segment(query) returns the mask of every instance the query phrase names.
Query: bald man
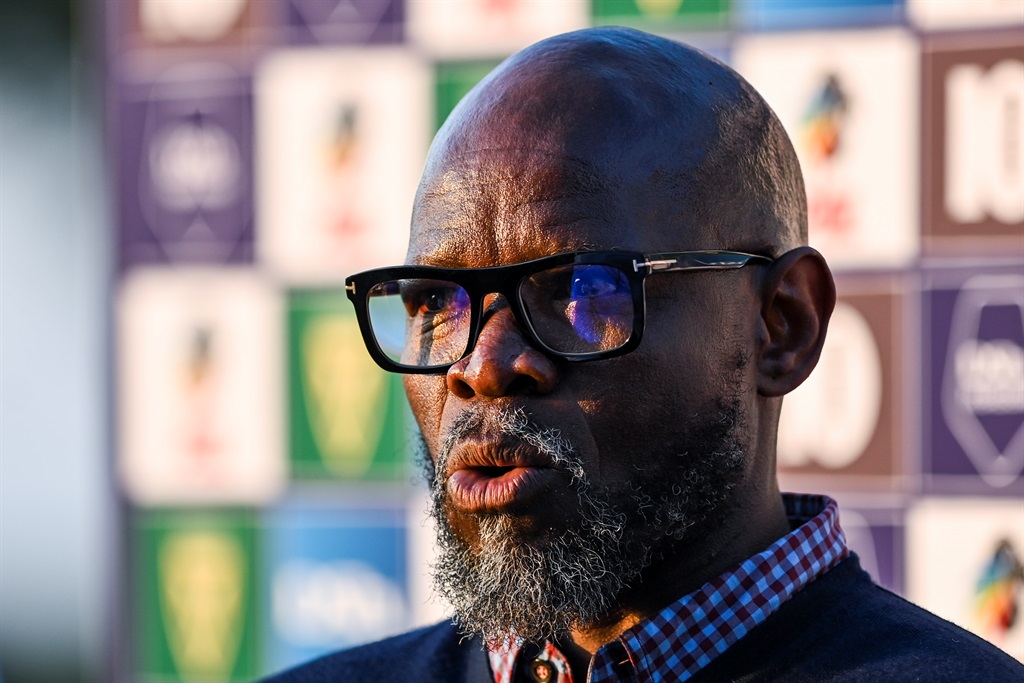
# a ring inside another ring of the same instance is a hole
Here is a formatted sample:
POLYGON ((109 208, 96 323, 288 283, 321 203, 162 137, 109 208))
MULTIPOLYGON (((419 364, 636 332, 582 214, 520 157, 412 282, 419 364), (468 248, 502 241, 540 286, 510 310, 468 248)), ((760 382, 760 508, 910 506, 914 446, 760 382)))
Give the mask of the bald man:
POLYGON ((780 123, 760 96, 734 71, 692 48, 637 31, 594 28, 545 40, 508 59, 462 101, 434 140, 417 196, 406 265, 360 273, 346 281, 370 353, 385 370, 404 373, 405 388, 419 427, 438 534, 437 590, 453 607, 455 620, 324 658, 273 679, 276 683, 307 681, 428 681, 490 683, 616 681, 1024 680, 1024 669, 1000 650, 874 585, 847 548, 835 502, 823 496, 780 494, 775 475, 777 425, 782 399, 808 376, 819 357, 836 294, 827 264, 806 242, 806 201, 797 159, 780 123))

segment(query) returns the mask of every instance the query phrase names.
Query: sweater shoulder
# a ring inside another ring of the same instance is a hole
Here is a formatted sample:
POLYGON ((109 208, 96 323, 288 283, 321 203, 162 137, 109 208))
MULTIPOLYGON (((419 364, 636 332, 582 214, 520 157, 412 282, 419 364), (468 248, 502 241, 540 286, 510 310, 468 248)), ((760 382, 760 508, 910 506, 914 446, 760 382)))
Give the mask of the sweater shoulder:
POLYGON ((335 652, 263 680, 262 683, 322 683, 352 680, 371 680, 377 683, 404 683, 410 680, 452 683, 464 680, 473 671, 488 666, 483 647, 477 638, 462 638, 451 621, 440 623, 353 648, 335 652), (414 677, 410 679, 410 672, 416 672, 414 677))
POLYGON ((860 652, 858 668, 876 680, 971 681, 994 683, 1005 681, 1024 681, 1024 665, 991 643, 879 586, 872 584, 860 593, 863 597, 860 605, 853 609, 840 611, 849 619, 850 628, 857 631, 836 640, 836 644, 860 652))
POLYGON ((775 613, 708 666, 700 680, 737 680, 753 675, 755 680, 820 681, 983 681, 987 682, 1024 681, 1024 666, 992 644, 877 585, 860 567, 855 554, 804 588, 775 613))

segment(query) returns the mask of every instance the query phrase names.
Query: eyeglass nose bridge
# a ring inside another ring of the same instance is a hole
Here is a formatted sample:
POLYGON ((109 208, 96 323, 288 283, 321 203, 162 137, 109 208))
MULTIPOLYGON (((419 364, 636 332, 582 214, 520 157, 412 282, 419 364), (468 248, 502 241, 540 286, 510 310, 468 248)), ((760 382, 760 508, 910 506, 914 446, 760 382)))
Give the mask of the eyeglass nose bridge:
POLYGON ((548 348, 539 337, 530 321, 519 295, 522 278, 511 282, 485 276, 470 286, 463 285, 470 297, 471 305, 470 328, 465 351, 453 364, 463 360, 473 353, 485 326, 489 319, 506 308, 510 311, 514 322, 525 342, 547 355, 555 357, 560 355, 548 348), (496 297, 488 303, 490 296, 496 297), (504 305, 499 304, 503 299, 504 305))

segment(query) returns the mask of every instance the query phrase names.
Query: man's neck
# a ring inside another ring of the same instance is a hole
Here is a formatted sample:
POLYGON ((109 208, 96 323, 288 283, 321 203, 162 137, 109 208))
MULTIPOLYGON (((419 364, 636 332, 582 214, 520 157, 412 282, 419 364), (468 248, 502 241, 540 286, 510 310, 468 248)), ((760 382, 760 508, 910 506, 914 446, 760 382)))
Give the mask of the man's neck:
POLYGON ((634 585, 620 596, 619 608, 598 622, 573 631, 565 641, 557 643, 560 649, 569 661, 574 681, 585 682, 591 658, 597 650, 633 626, 656 615, 663 609, 752 556, 762 551, 790 531, 782 499, 777 491, 768 493, 757 504, 736 506, 724 519, 718 517, 712 529, 705 525, 691 529, 690 538, 697 538, 700 542, 680 544, 664 554, 643 572, 634 585))

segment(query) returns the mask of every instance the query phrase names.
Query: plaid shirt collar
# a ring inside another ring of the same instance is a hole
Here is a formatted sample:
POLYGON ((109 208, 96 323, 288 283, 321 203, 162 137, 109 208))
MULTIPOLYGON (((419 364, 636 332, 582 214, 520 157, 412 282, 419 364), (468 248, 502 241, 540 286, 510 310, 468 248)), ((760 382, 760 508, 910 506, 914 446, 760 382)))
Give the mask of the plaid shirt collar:
MULTIPOLYGON (((829 497, 817 495, 782 494, 792 531, 765 550, 670 605, 652 618, 639 623, 599 649, 591 661, 588 683, 606 683, 627 680, 643 683, 666 680, 685 681, 768 617, 799 590, 848 556, 845 535, 840 527, 837 504, 829 497)), ((527 676, 524 680, 545 683, 574 683, 567 660, 555 646, 547 642, 538 650, 517 640, 489 648, 489 657, 495 683, 518 683, 515 674, 518 665, 527 676)))

